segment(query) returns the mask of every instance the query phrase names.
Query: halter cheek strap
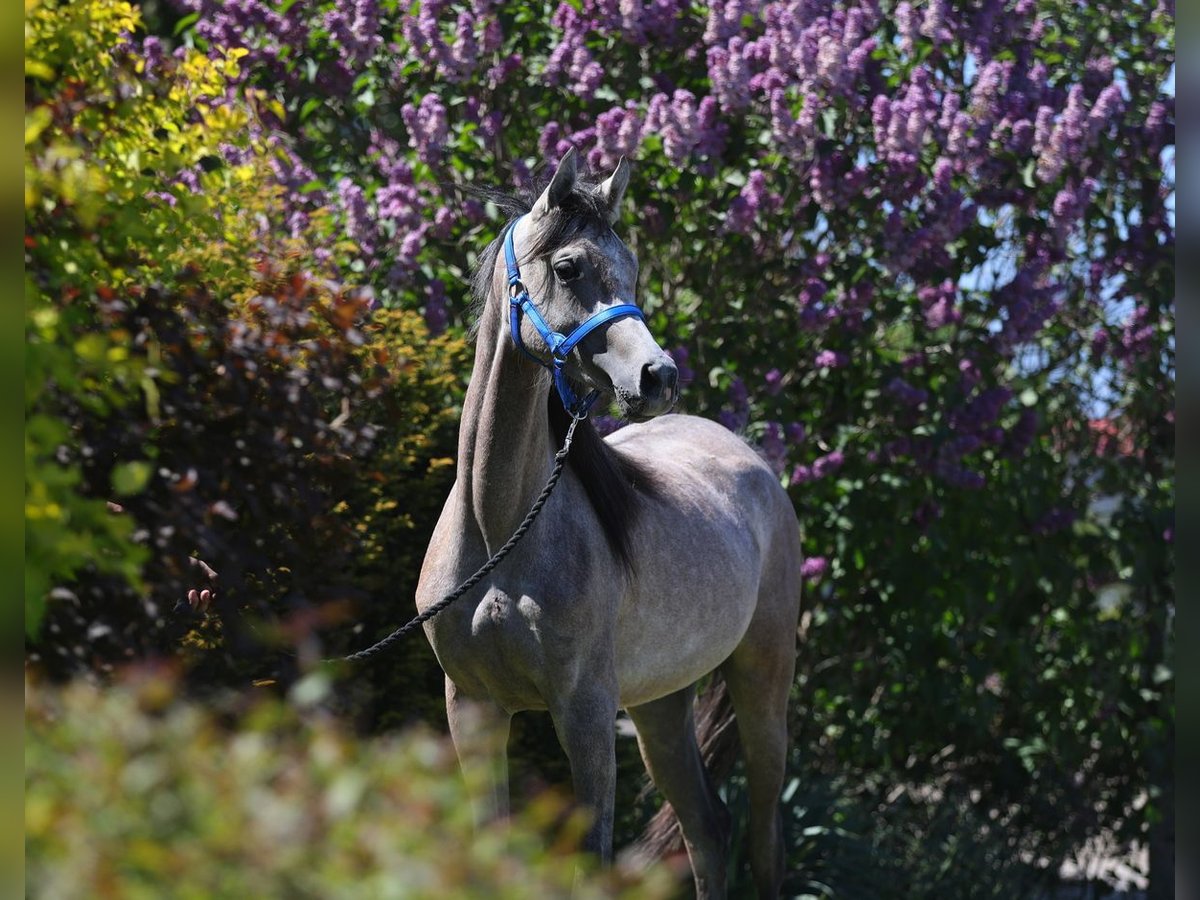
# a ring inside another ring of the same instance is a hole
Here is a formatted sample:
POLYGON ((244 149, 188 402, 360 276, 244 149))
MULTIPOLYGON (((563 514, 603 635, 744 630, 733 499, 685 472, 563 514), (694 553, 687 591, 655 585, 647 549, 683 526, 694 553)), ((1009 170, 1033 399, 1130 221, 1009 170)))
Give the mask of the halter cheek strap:
POLYGON ((551 328, 537 309, 521 279, 514 246, 514 232, 522 216, 517 218, 507 230, 504 239, 504 249, 510 297, 509 323, 512 340, 519 350, 535 362, 550 370, 557 390, 565 408, 573 418, 584 419, 599 395, 599 390, 593 390, 582 399, 577 397, 564 370, 568 356, 586 336, 601 326, 621 318, 636 317, 644 321, 645 315, 637 306, 627 303, 607 307, 591 316, 565 336, 551 328), (532 353, 525 345, 521 336, 521 315, 526 315, 550 352, 550 360, 544 360, 532 353))

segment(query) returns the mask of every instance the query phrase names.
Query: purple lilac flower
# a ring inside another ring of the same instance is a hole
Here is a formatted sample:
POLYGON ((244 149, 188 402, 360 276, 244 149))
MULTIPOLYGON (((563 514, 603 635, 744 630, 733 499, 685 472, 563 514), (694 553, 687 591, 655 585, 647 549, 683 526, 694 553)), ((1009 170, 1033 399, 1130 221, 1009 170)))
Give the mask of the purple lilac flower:
POLYGON ((1010 61, 1003 61, 992 59, 980 70, 971 91, 971 105, 976 115, 986 120, 994 120, 1000 116, 1000 100, 1007 92, 1013 65, 1010 61))
POLYGON ((846 354, 831 350, 826 349, 819 352, 814 359, 814 366, 818 368, 838 368, 845 364, 849 359, 846 354))
POLYGON ((1035 535, 1044 536, 1059 532, 1071 526, 1077 520, 1077 515, 1074 511, 1061 507, 1055 506, 1042 515, 1032 526, 1031 530, 1035 535))
POLYGON ((200 180, 202 172, 198 167, 190 167, 182 170, 176 175, 176 182, 186 188, 190 193, 197 194, 202 193, 203 189, 200 180))
POLYGON ((688 364, 690 356, 688 349, 682 345, 678 345, 670 351, 670 355, 675 363, 677 370, 677 383, 681 389, 685 387, 695 379, 695 372, 688 364))
POLYGON ((463 202, 463 214, 467 222, 473 225, 483 222, 486 217, 486 212, 484 206, 478 201, 474 199, 468 199, 463 202))
POLYGON ((712 45, 740 33, 744 16, 756 16, 764 5, 763 0, 713 0, 709 5, 709 13, 704 34, 704 43, 712 45))
POLYGON ((1094 179, 1086 178, 1077 187, 1069 185, 1060 190, 1053 201, 1050 220, 1060 241, 1065 241, 1084 214, 1098 184, 1094 179))
POLYGON ((147 36, 142 41, 140 55, 144 65, 143 73, 148 77, 157 74, 161 69, 165 59, 165 51, 160 38, 153 36, 147 36))
POLYGON ((930 0, 925 10, 920 29, 921 33, 936 44, 950 41, 953 36, 947 24, 947 5, 945 0, 930 0))
POLYGON ((835 473, 841 468, 844 463, 845 459, 843 452, 839 450, 835 450, 823 456, 819 457, 813 462, 812 469, 812 473, 815 478, 819 479, 835 473))
POLYGON ((1009 430, 1006 435, 1003 450, 1004 455, 1009 458, 1017 458, 1023 455, 1036 436, 1037 431, 1038 419, 1036 412, 1032 409, 1027 409, 1022 412, 1017 421, 1009 430))
POLYGON ((1012 397, 1012 389, 1005 387, 995 387, 979 392, 967 402, 950 413, 949 420, 951 427, 959 433, 974 433, 995 421, 998 417, 1003 407, 1012 397))
POLYGON ((497 88, 522 68, 524 63, 522 55, 517 52, 503 57, 490 68, 485 76, 488 85, 493 91, 497 88))
POLYGON ((953 282, 948 279, 936 286, 921 287, 918 292, 918 297, 922 306, 925 323, 930 329, 937 329, 961 320, 961 313, 956 307, 957 290, 953 282))
POLYGON ((417 15, 404 16, 401 20, 402 31, 410 52, 428 67, 434 69, 449 81, 456 81, 461 77, 450 58, 449 48, 442 34, 440 22, 446 14, 447 0, 424 0, 418 5, 417 15))
POLYGON ((419 158, 428 164, 436 164, 444 153, 448 134, 448 124, 446 108, 435 94, 425 94, 418 107, 408 102, 401 109, 401 116, 409 135, 409 143, 417 152, 419 158))
POLYGON ((431 334, 438 335, 445 331, 449 320, 445 287, 444 283, 439 279, 431 279, 427 289, 424 316, 425 322, 431 334))
POLYGON ((1037 164, 1037 175, 1042 182, 1055 181, 1065 168, 1078 160, 1085 148, 1084 142, 1087 134, 1087 112, 1085 108, 1084 88, 1077 84, 1070 89, 1066 107, 1054 125, 1039 156, 1037 164))
POLYGON ((626 420, 607 415, 593 415, 591 419, 598 433, 603 437, 613 433, 628 424, 626 420))
POLYGON ((911 4, 905 0, 896 7, 894 15, 900 39, 900 48, 904 53, 909 54, 913 52, 916 40, 920 34, 920 23, 911 4))
POLYGON ((589 155, 589 164, 595 169, 610 169, 615 167, 621 157, 634 155, 640 143, 642 135, 642 120, 637 111, 636 101, 628 101, 624 107, 615 107, 597 116, 595 121, 596 145, 589 155))
POLYGON ((786 466, 787 458, 787 450, 779 423, 775 422, 768 422, 760 444, 760 448, 763 456, 777 476, 782 474, 786 466))
POLYGON ((800 571, 801 577, 806 580, 813 581, 818 580, 824 576, 829 570, 829 562, 825 557, 817 556, 812 556, 807 558, 802 562, 800 571))
POLYGON ((795 445, 801 444, 805 441, 807 434, 804 424, 800 422, 792 422, 787 427, 786 432, 788 440, 795 445))
POLYGON ((1143 304, 1137 306, 1122 328, 1115 352, 1116 358, 1126 361, 1135 361, 1146 356, 1154 347, 1153 339, 1157 329, 1148 305, 1143 304))
POLYGON ((748 409, 748 391, 743 379, 737 377, 732 380, 729 390, 729 396, 735 409, 740 410, 748 409))
POLYGON ((943 511, 941 506, 935 501, 931 499, 926 499, 914 511, 912 517, 912 521, 922 532, 927 531, 930 525, 935 521, 941 518, 943 511))
POLYGON ((585 99, 591 99, 603 81, 604 71, 585 44, 587 33, 590 29, 588 22, 570 5, 563 3, 558 8, 552 18, 552 24, 563 31, 562 39, 552 51, 543 71, 543 77, 551 85, 564 84, 585 99))
POLYGON ((774 396, 779 394, 783 386, 783 377, 781 371, 777 368, 773 368, 766 373, 764 380, 764 389, 768 395, 774 396))
POLYGON ((1088 129, 1089 137, 1092 141, 1105 129, 1114 118, 1122 112, 1125 102, 1119 85, 1114 81, 1106 87, 1099 95, 1088 116, 1088 129))
POLYGON ((468 76, 476 66, 480 53, 480 49, 475 30, 475 18, 470 12, 463 10, 457 16, 453 42, 449 47, 447 55, 449 63, 448 67, 457 75, 464 78, 468 76))
MULTIPOLYGON (((938 122, 943 113, 943 102, 939 102, 930 84, 931 78, 927 68, 920 66, 914 68, 907 83, 903 86, 895 101, 883 94, 877 95, 872 104, 872 119, 877 150, 881 158, 903 167, 914 167, 932 127, 938 122)), ((947 155, 958 155, 951 141, 947 147, 947 155)))
POLYGON ((348 178, 342 178, 338 183, 338 192, 347 234, 358 246, 361 253, 365 256, 373 255, 375 251, 375 243, 377 235, 363 189, 348 178))
POLYGON ((455 218, 453 211, 449 208, 444 206, 438 209, 435 214, 432 230, 432 234, 439 239, 447 239, 451 234, 455 218))
POLYGON ((730 408, 722 410, 718 415, 718 420, 731 431, 739 431, 745 427, 749 419, 749 395, 744 380, 739 377, 733 379, 729 387, 730 408))
POLYGON ((978 490, 985 486, 987 480, 983 474, 959 465, 946 464, 936 466, 935 474, 948 485, 969 490, 978 490))
POLYGON ((718 412, 718 422, 730 431, 738 432, 745 424, 741 416, 731 410, 723 409, 718 412))
POLYGON ((737 112, 749 105, 751 97, 750 88, 752 73, 751 64, 747 57, 747 43, 743 37, 737 36, 730 39, 726 46, 711 46, 707 52, 707 66, 713 94, 726 112, 737 112))
POLYGON ((770 191, 767 186, 767 176, 762 170, 753 170, 739 194, 731 203, 726 216, 725 226, 728 231, 746 234, 752 230, 756 222, 778 209, 782 201, 778 195, 770 191))
POLYGON ((886 392, 897 398, 902 403, 909 406, 918 406, 928 401, 928 394, 926 390, 915 387, 903 379, 897 376, 892 379, 885 388, 886 392))
POLYGON ((814 94, 805 97, 800 119, 795 118, 792 111, 793 102, 788 92, 781 87, 775 87, 770 90, 768 94, 772 138, 778 149, 795 162, 811 157, 811 148, 816 138, 811 122, 815 119, 815 111, 818 101, 814 94))
POLYGON ((339 3, 325 15, 324 24, 334 41, 339 45, 342 61, 349 71, 358 71, 368 62, 383 42, 380 32, 380 10, 377 0, 355 0, 351 3, 339 3))
POLYGON ((1159 99, 1150 104, 1143 127, 1143 131, 1148 145, 1153 152, 1159 150, 1165 141, 1167 134, 1167 124, 1170 116, 1167 104, 1159 99))
POLYGON ((424 204, 417 189, 411 184, 400 182, 392 182, 382 187, 377 191, 375 199, 379 219, 393 222, 398 230, 407 230, 417 227, 423 219, 424 204))
POLYGON ((487 141, 491 141, 498 137, 501 131, 503 122, 503 112, 500 110, 494 110, 481 117, 480 122, 480 135, 487 141))
POLYGON ((646 130, 660 135, 667 158, 675 165, 683 165, 693 153, 711 156, 718 154, 724 144, 725 126, 716 120, 716 101, 710 96, 697 103, 694 93, 684 90, 677 90, 669 97, 664 93, 655 94, 649 104, 645 126, 646 130))
POLYGON ((563 138, 563 128, 557 121, 549 121, 543 128, 538 140, 539 151, 544 159, 556 159, 559 155, 557 151, 558 144, 563 138))
POLYGON ((969 358, 959 360, 958 367, 961 376, 960 381, 961 389, 966 392, 972 389, 980 380, 982 376, 977 365, 973 359, 969 358))

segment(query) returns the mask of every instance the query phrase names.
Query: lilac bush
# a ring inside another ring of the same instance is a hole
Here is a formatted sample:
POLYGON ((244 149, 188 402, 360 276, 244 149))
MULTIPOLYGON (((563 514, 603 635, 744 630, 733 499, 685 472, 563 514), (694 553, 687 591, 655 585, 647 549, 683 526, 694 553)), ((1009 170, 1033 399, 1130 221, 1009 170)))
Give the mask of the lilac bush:
POLYGON ((635 202, 618 228, 631 238, 642 263, 641 299, 657 335, 680 361, 685 407, 748 434, 790 486, 804 529, 812 622, 799 702, 804 766, 974 780, 996 810, 1036 795, 1057 798, 1062 820, 1038 819, 1044 847, 1061 847, 1094 829, 1099 806, 1122 839, 1151 839, 1157 813, 1134 810, 1133 796, 1167 777, 1155 756, 1172 731, 1170 640, 1172 549, 1161 537, 1173 519, 1174 1, 1072 4, 1035 0, 880 2, 876 0, 713 0, 700 8, 677 0, 578 0, 556 4, 547 22, 536 5, 424 0, 413 9, 363 0, 283 6, 269 0, 178 0, 186 39, 208 48, 245 47, 246 87, 266 96, 259 139, 272 142, 293 228, 323 234, 331 263, 360 273, 386 305, 420 308, 433 330, 465 325, 468 265, 501 224, 463 189, 478 184, 523 186, 574 145, 597 171, 633 157, 635 202), (1097 590, 1130 582, 1144 599, 1113 617, 1094 616, 1097 590), (1121 454, 1098 454, 1091 421, 1104 418, 1130 437, 1121 454), (1100 520, 1088 510, 1097 493, 1119 497, 1118 514, 1100 520), (854 670, 816 665, 816 656, 844 653, 854 670), (1007 672, 999 693, 978 689, 993 671, 1007 672), (1066 658, 1061 647, 1075 639, 1088 649, 1066 658))

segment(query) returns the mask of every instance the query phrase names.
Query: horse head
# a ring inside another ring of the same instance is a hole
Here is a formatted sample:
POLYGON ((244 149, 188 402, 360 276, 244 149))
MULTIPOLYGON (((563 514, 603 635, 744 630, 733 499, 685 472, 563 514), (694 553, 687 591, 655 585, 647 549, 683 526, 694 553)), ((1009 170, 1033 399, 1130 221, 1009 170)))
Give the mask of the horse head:
POLYGON ((562 158, 551 181, 527 213, 512 226, 509 282, 514 311, 511 321, 514 342, 542 364, 559 368, 567 378, 591 391, 613 395, 623 417, 640 422, 669 411, 677 398, 677 368, 669 355, 653 339, 634 303, 639 262, 613 229, 630 176, 630 165, 623 157, 610 177, 598 185, 579 177, 576 152, 573 148, 562 158), (554 354, 554 341, 566 349, 554 354), (523 307, 517 302, 528 295, 523 307))

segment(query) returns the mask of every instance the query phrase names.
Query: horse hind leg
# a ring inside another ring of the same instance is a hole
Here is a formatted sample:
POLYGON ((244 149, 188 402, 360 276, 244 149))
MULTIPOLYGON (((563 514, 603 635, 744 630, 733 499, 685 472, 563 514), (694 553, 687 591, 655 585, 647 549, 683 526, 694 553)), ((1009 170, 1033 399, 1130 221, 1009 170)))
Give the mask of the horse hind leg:
POLYGON ((671 805, 679 821, 696 884, 696 895, 700 899, 725 897, 728 829, 728 813, 709 780, 697 742, 693 710, 694 686, 627 710, 637 729, 639 746, 648 771, 655 785, 671 805))
POLYGON ((759 610, 742 642, 722 667, 735 712, 745 765, 749 797, 749 847, 752 872, 758 895, 763 898, 779 897, 785 872, 785 860, 780 803, 788 751, 787 719, 789 694, 794 676, 799 591, 785 578, 781 587, 766 597, 760 592, 759 610), (774 604, 764 603, 765 599, 774 599, 774 604))
POLYGON ((507 746, 512 716, 493 702, 465 697, 448 676, 445 680, 445 694, 448 723, 453 744, 470 791, 475 821, 478 826, 508 816, 510 804, 508 782, 507 746))

